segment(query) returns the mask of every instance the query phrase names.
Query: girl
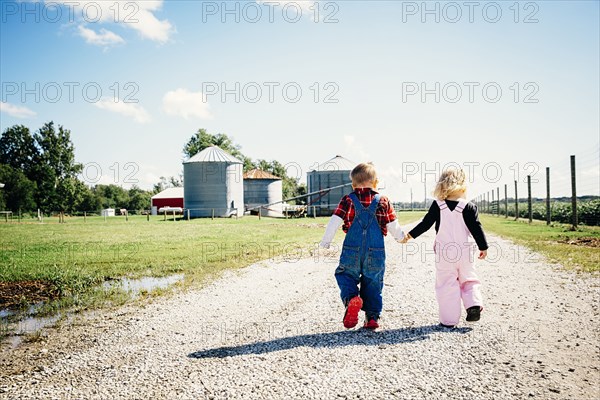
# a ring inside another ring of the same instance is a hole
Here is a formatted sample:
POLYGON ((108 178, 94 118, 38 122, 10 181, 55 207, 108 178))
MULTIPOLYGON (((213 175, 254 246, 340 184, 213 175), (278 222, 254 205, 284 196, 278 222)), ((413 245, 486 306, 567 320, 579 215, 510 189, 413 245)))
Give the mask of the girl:
POLYGON ((428 212, 421 222, 407 234, 403 243, 412 238, 416 238, 431 228, 434 223, 437 234, 434 245, 434 250, 436 254, 436 295, 439 307, 440 326, 451 328, 458 324, 461 314, 461 300, 467 312, 466 321, 479 321, 482 308, 482 299, 480 291, 480 282, 477 277, 473 262, 476 242, 479 252, 479 259, 486 259, 488 246, 485 235, 478 217, 477 206, 465 200, 466 192, 466 178, 463 169, 448 169, 441 174, 434 191, 434 196, 437 200, 432 203, 428 212))

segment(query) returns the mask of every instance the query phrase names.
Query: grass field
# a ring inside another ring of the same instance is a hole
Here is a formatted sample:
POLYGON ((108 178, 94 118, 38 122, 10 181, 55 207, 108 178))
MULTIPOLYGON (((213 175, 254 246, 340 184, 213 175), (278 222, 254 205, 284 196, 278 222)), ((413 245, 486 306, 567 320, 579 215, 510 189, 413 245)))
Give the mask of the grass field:
POLYGON ((581 226, 575 231, 570 230, 570 225, 554 223, 548 227, 545 222, 535 220, 530 224, 525 220, 516 221, 512 218, 499 217, 484 214, 480 217, 485 230, 494 233, 530 248, 544 255, 551 261, 560 263, 566 267, 588 272, 600 271, 600 227, 581 226))
MULTIPOLYGON (((50 313, 57 308, 68 307, 86 308, 125 302, 129 298, 118 290, 107 291, 98 286, 106 281, 125 277, 132 278, 169 276, 175 274, 185 274, 183 285, 198 286, 226 269, 239 268, 261 260, 276 256, 294 259, 308 256, 322 236, 328 218, 278 219, 247 217, 237 219, 198 219, 190 221, 163 221, 163 217, 152 217, 148 222, 145 216, 132 216, 127 222, 121 217, 109 218, 106 223, 102 217, 82 218, 68 218, 63 225, 50 218, 42 224, 36 222, 0 223, 0 286, 6 292, 18 292, 11 298, 9 293, 3 297, 4 303, 25 307, 33 302, 45 301, 45 306, 38 310, 40 314, 50 313)), ((402 223, 415 221, 422 216, 423 212, 400 212, 399 219, 402 223)))

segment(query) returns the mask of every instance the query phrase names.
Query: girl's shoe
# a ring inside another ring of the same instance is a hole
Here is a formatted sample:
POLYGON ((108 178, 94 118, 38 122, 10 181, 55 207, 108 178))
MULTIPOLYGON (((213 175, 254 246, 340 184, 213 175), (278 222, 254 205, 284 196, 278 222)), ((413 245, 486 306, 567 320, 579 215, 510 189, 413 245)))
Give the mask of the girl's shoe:
POLYGON ((453 329, 457 327, 454 325, 448 325, 441 323, 439 323, 439 326, 443 328, 449 329, 453 329))
POLYGON ((366 329, 373 330, 375 330, 380 327, 377 320, 373 318, 368 318, 365 322, 363 327, 366 329))
POLYGON ((480 316, 481 308, 480 306, 474 306, 472 307, 471 307, 466 310, 467 312, 466 321, 470 322, 474 322, 480 320, 480 316))
POLYGON ((349 300, 343 320, 344 327, 348 329, 355 327, 358 323, 358 314, 362 307, 363 303, 362 299, 358 295, 349 300))

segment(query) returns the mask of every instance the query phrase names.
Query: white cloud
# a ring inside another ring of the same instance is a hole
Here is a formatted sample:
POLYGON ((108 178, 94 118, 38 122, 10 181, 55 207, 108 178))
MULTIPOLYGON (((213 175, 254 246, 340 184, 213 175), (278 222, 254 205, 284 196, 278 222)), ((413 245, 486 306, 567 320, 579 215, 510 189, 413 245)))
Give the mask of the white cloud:
POLYGON ((170 35, 174 32, 174 28, 168 20, 160 20, 152 13, 162 7, 162 1, 139 1, 140 8, 135 17, 138 21, 137 23, 129 24, 131 28, 137 30, 143 38, 149 39, 161 43, 165 43, 170 39, 170 35))
POLYGON ((0 102, 0 112, 8 114, 10 116, 23 119, 36 117, 34 116, 38 115, 33 111, 26 107, 20 106, 16 106, 7 102, 0 102))
POLYGON ((99 101, 93 104, 97 107, 101 109, 117 113, 127 117, 132 117, 136 122, 141 123, 145 123, 150 122, 151 118, 148 112, 142 107, 136 103, 126 103, 120 100, 116 102, 110 98, 104 98, 99 101))
POLYGON ((354 136, 348 135, 344 135, 344 142, 346 147, 346 151, 348 155, 348 158, 356 160, 360 160, 362 162, 370 161, 370 154, 364 150, 364 146, 357 143, 354 136))
MULTIPOLYGON (((160 19, 154 14, 162 9, 163 0, 144 0, 140 1, 124 0, 101 1, 93 0, 81 0, 77 1, 63 0, 45 0, 46 3, 61 4, 65 7, 64 12, 77 23, 84 23, 88 26, 92 24, 116 24, 124 28, 136 31, 142 38, 154 41, 162 44, 167 42, 174 31, 172 24, 166 19, 160 19)), ((105 40, 110 40, 109 44, 115 44, 114 41, 121 37, 110 31, 100 29, 101 35, 88 28, 91 33, 86 31, 84 36, 80 27, 78 34, 86 39, 87 43, 96 44, 99 39, 92 35, 93 33, 105 40), (88 39, 93 37, 95 41, 88 39)))
POLYGON ((107 46, 121 44, 125 43, 122 37, 112 32, 105 29, 104 28, 100 29, 100 33, 98 33, 81 25, 78 28, 79 35, 85 39, 87 43, 96 45, 101 46, 107 46))
POLYGON ((192 92, 186 89, 179 88, 177 89, 166 93, 163 98, 163 109, 168 115, 179 116, 188 119, 191 117, 195 117, 203 119, 211 119, 210 107, 208 103, 204 101, 202 92, 192 92))

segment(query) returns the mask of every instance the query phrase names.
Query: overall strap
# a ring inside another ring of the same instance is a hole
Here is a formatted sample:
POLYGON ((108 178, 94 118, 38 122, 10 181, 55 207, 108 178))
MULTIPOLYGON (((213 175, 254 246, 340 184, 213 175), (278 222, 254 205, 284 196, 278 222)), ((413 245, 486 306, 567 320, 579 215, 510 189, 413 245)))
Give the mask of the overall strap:
POLYGON ((436 200, 436 202, 440 210, 441 211, 448 208, 448 207, 445 201, 441 200, 436 200))
POLYGON ((376 194, 373 198, 371 204, 366 209, 362 204, 354 192, 352 192, 349 196, 353 202, 355 209, 356 216, 357 215, 363 212, 368 212, 373 215, 374 215, 380 199, 380 194, 376 194))
POLYGON ((349 194, 349 197, 352 201, 354 205, 355 210, 355 214, 357 215, 363 211, 364 211, 364 207, 362 205, 360 201, 354 192, 353 192, 349 194))
POLYGON ((462 213, 467 204, 466 200, 460 199, 458 204, 455 209, 458 213, 462 213))
POLYGON ((377 206, 378 206, 380 199, 380 194, 376 194, 372 200, 371 204, 369 205, 368 210, 373 214, 375 214, 377 206))

